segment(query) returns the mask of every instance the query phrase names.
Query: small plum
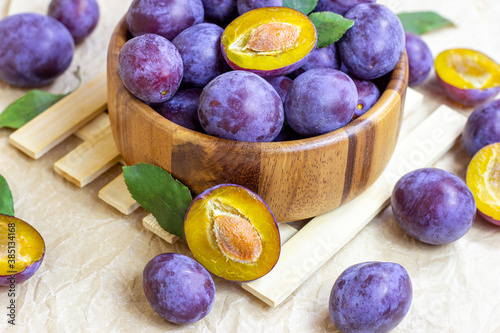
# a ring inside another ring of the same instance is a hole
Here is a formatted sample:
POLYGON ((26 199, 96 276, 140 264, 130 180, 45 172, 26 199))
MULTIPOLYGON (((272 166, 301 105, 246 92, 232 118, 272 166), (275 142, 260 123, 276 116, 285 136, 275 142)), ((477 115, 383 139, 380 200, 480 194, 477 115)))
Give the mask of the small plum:
POLYGON ((348 267, 336 280, 331 291, 329 302, 329 311, 331 320, 342 333, 374 332, 383 333, 391 331, 404 319, 411 305, 413 291, 411 281, 406 269, 397 263, 385 262, 365 262, 348 267))
POLYGON ((415 34, 409 32, 405 32, 405 48, 407 53, 409 68, 409 73, 408 86, 416 86, 422 83, 428 76, 434 64, 434 60, 431 52, 429 48, 422 38, 415 34))
POLYGON ((68 29, 76 43, 83 41, 95 28, 99 19, 99 7, 96 0, 52 0, 49 5, 48 11, 48 15, 58 20, 68 29))
POLYGON ((75 46, 74 41, 69 31, 62 23, 51 17, 33 13, 23 13, 6 17, 0 21, 0 79, 9 84, 22 87, 31 87, 40 86, 50 83, 63 73, 70 65, 73 58, 75 46))
POLYGON ((279 133, 283 125, 284 117, 283 104, 280 97, 274 88, 263 78, 253 73, 244 71, 231 71, 218 76, 204 87, 200 100, 198 114, 201 124, 206 133, 212 135, 223 138, 241 141, 258 142, 272 141, 279 133))
POLYGON ((153 309, 164 318, 172 323, 181 324, 189 324, 200 320, 205 317, 209 313, 213 306, 215 298, 215 285, 211 276, 207 270, 195 260, 181 254, 173 253, 164 253, 153 258, 145 267, 143 273, 143 287, 146 298, 153 309))
POLYGON ((160 103, 169 99, 175 94, 179 87, 182 79, 183 71, 183 64, 181 56, 175 46, 165 38, 154 34, 146 34, 131 39, 126 42, 120 51, 118 59, 118 70, 122 81, 126 88, 135 96, 148 103, 160 103))
POLYGON ((425 243, 437 245, 451 243, 465 235, 472 225, 476 214, 476 205, 472 192, 462 180, 450 172, 435 168, 423 168, 411 172, 403 176, 396 184, 393 190, 391 200, 392 210, 396 220, 402 229, 412 237, 425 243))
POLYGON ((167 119, 177 124, 195 131, 202 131, 202 129, 198 117, 198 108, 199 100, 202 90, 198 88, 190 88, 192 89, 181 90, 176 93, 173 97, 164 103, 153 105, 153 108, 160 114, 167 119))
POLYGON ((205 18, 218 24, 224 25, 228 23, 238 16, 237 8, 237 4, 236 0, 202 0, 204 8, 205 18))
POLYGON ((315 68, 325 68, 340 69, 340 58, 338 54, 337 48, 335 43, 323 48, 317 48, 313 51, 311 53, 307 61, 298 69, 291 73, 291 77, 296 77, 306 71, 315 68))
POLYGON ((285 103, 285 112, 288 123, 293 130, 299 134, 308 137, 323 134, 337 129, 347 124, 352 118, 356 109, 358 98, 356 87, 351 78, 346 74, 338 70, 332 69, 321 69, 317 68, 305 72, 295 79, 286 96, 285 103))
POLYGON ((463 145, 468 153, 472 156, 476 154, 480 149, 490 144, 500 142, 500 99, 497 99, 484 104, 475 109, 469 117, 464 129, 462 136, 463 145))
POLYGON ((382 76, 393 70, 403 56, 405 48, 405 36, 403 27, 398 17, 388 8, 382 5, 374 3, 375 4, 359 4, 352 8, 345 14, 345 18, 349 19, 354 21, 354 25, 347 31, 337 43, 339 52, 342 62, 351 74, 362 79, 371 80, 382 76))
POLYGON ((135 37, 149 33, 157 34, 171 40, 176 37, 179 33, 189 27, 202 22, 204 18, 204 10, 202 0, 133 0, 126 15, 126 22, 129 32, 135 37))

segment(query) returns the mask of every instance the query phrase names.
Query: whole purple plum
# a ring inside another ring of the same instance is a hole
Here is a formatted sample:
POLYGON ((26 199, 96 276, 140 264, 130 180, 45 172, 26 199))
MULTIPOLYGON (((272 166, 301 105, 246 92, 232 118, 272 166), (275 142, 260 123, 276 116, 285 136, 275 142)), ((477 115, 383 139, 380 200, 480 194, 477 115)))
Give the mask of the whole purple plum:
POLYGON ((134 37, 148 33, 157 34, 171 40, 177 36, 182 31, 191 26, 202 22, 204 18, 204 14, 203 3, 199 0, 133 0, 126 15, 126 21, 128 30, 134 37))
POLYGON ((462 237, 471 227, 476 215, 476 206, 472 192, 461 179, 449 172, 435 168, 425 168, 413 171, 403 176, 396 184, 392 193, 391 202, 392 210, 397 222, 406 233, 420 241, 435 245, 451 243, 462 237))
POLYGON ((433 66, 434 60, 431 51, 423 39, 413 33, 405 32, 405 46, 407 54, 409 67, 409 73, 408 86, 415 86, 421 84, 427 77, 433 66))
POLYGON ((332 69, 311 69, 295 79, 286 96, 284 105, 285 109, 286 118, 291 128, 299 134, 308 137, 323 134, 337 129, 345 125, 351 120, 356 109, 358 97, 356 87, 351 78, 346 74, 338 70, 332 69))
POLYGON ((203 87, 209 82, 217 76, 230 70, 230 68, 222 55, 220 44, 220 38, 223 32, 223 28, 211 23, 201 23, 188 28, 175 37, 172 42, 177 48, 183 60, 184 67, 183 82, 186 86, 199 87, 203 87))
POLYGON ((358 94, 358 101, 354 116, 355 118, 359 117, 368 111, 378 100, 381 94, 377 86, 372 82, 368 80, 363 80, 352 77, 351 78, 356 86, 358 94))
POLYGON ((231 21, 238 16, 236 0, 202 0, 204 8, 205 18, 219 24, 225 25, 231 21))
POLYGON ((345 18, 352 20, 356 23, 347 31, 337 43, 338 48, 342 62, 351 74, 359 78, 369 80, 383 76, 393 70, 400 60, 404 53, 405 47, 405 37, 403 27, 398 17, 388 8, 379 4, 359 4, 351 9, 345 14, 345 18))
POLYGON ((175 46, 165 38, 154 34, 146 34, 128 40, 120 51, 118 59, 118 71, 124 85, 133 95, 148 103, 160 103, 169 99, 175 94, 179 87, 182 79, 183 71, 183 65, 181 56, 175 46))
POLYGON ((198 117, 198 108, 199 100, 202 90, 198 88, 188 89, 179 91, 170 99, 163 103, 154 105, 153 108, 160 114, 167 119, 177 124, 195 131, 202 131, 202 129, 198 117))
POLYGON ((469 117, 464 129, 462 136, 463 145, 468 153, 472 156, 476 154, 480 149, 490 144, 500 142, 500 99, 497 99, 484 104, 475 109, 469 117))
POLYGON ((6 17, 0 21, 0 79, 11 85, 26 87, 42 86, 51 82, 59 76, 70 66, 73 56, 75 47, 73 39, 67 28, 54 18, 34 13, 24 13, 6 17))
POLYGON ((365 262, 348 267, 336 280, 331 291, 329 302, 329 311, 331 320, 340 331, 344 333, 376 332, 383 333, 391 331, 404 319, 411 305, 413 293, 411 280, 406 269, 397 263, 385 262, 365 262))
POLYGON ((52 0, 49 5, 48 11, 48 15, 58 20, 68 29, 76 43, 83 41, 95 28, 99 19, 99 7, 96 0, 52 0))
POLYGON ((283 125, 284 119, 283 104, 276 90, 264 79, 256 74, 245 71, 231 71, 217 77, 204 87, 200 100, 198 114, 202 127, 208 134, 223 138, 241 141, 260 142, 273 140, 279 133, 283 125))
POLYGON ((311 53, 307 61, 298 69, 291 73, 292 77, 296 77, 301 74, 308 70, 315 68, 326 68, 339 69, 341 64, 340 63, 340 58, 338 54, 337 48, 335 43, 323 48, 317 48, 313 51, 311 53))
POLYGON ((359 4, 364 3, 375 3, 377 0, 319 0, 317 5, 315 9, 316 12, 325 11, 329 11, 334 12, 338 14, 343 15, 349 10, 353 7, 359 4))
POLYGON ((265 7, 282 7, 283 5, 283 0, 238 0, 237 3, 237 9, 240 16, 244 13, 254 9, 265 7))
POLYGON ((145 267, 143 273, 143 287, 145 295, 152 308, 164 318, 169 321, 178 324, 187 324, 195 322, 203 318, 209 313, 213 306, 215 297, 215 285, 211 276, 207 270, 200 264, 196 261, 184 255, 175 253, 164 253, 153 258, 145 267))
POLYGON ((285 76, 276 76, 278 77, 273 77, 265 78, 266 81, 270 83, 279 95, 282 100, 283 101, 284 101, 287 93, 293 82, 293 80, 285 76))

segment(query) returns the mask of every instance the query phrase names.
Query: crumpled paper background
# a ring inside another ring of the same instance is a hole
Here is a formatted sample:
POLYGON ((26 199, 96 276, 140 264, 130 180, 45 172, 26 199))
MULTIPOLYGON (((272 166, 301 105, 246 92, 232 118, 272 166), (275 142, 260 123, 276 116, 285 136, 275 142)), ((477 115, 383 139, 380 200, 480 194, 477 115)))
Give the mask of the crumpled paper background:
MULTIPOLYGON (((141 220, 147 213, 141 209, 127 217, 97 198, 98 191, 121 172, 117 166, 83 189, 78 188, 54 172, 52 164, 79 144, 79 140, 72 136, 39 160, 33 160, 8 144, 9 129, 0 129, 0 172, 8 181, 14 196, 16 215, 34 225, 45 239, 47 250, 43 264, 35 276, 25 283, 17 286, 17 304, 16 327, 7 324, 7 288, 0 288, 0 330, 8 332, 116 332, 161 332, 168 331, 191 332, 337 332, 328 315, 328 300, 331 288, 338 275, 350 265, 371 260, 397 262, 404 266, 411 276, 414 292, 411 310, 394 332, 500 332, 500 229, 477 217, 472 228, 463 238, 452 244, 443 246, 430 246, 413 240, 399 228, 388 207, 276 309, 272 308, 240 288, 239 284, 215 279, 217 291, 214 308, 204 320, 187 326, 169 324, 151 309, 142 291, 142 271, 146 263, 157 254, 171 251, 188 254, 187 247, 181 243, 170 245, 142 227, 141 220)), ((500 3, 496 0, 379 0, 396 12, 434 10, 455 22, 457 27, 443 29, 423 36, 435 56, 446 48, 465 47, 480 50, 500 63, 500 3)), ((74 60, 69 70, 52 84, 42 89, 57 93, 72 91, 78 83, 72 72, 80 65, 84 83, 104 71, 108 40, 115 25, 127 10, 131 0, 99 0, 101 15, 99 25, 90 37, 77 47, 74 60)), ((424 105, 411 118, 415 124, 443 103, 468 114, 472 111, 447 101, 432 72, 426 82, 416 89, 425 95, 424 105)), ((46 13, 49 0, 0 0, 0 16, 22 12, 46 13)), ((455 173, 463 179, 469 158, 459 142, 435 165, 455 173)), ((27 91, 0 83, 0 111, 27 91)))

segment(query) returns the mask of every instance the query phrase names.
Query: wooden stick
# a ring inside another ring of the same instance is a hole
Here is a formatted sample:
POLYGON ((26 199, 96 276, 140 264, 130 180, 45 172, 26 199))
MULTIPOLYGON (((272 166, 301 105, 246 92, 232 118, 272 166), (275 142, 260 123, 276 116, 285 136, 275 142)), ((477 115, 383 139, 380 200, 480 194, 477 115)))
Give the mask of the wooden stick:
POLYGON ((398 179, 408 172, 423 167, 430 166, 451 147, 462 131, 467 118, 445 106, 441 106, 397 145, 393 157, 385 170, 376 182, 361 195, 352 201, 331 212, 324 214, 313 219, 305 226, 282 247, 281 255, 277 264, 270 273, 260 279, 242 284, 242 287, 269 305, 274 307, 280 304, 290 295, 307 279, 350 240, 387 205, 394 186, 398 179))
POLYGON ((171 244, 174 244, 180 238, 168 232, 162 228, 152 214, 148 214, 147 216, 143 218, 142 222, 144 227, 166 241, 171 244))
POLYGON ((74 135, 84 141, 94 141, 96 137, 100 136, 103 131, 110 127, 110 122, 109 115, 105 112, 103 112, 90 122, 82 127, 74 133, 74 135))
POLYGON ((111 182, 99 191, 98 197, 122 213, 128 215, 140 207, 137 201, 133 199, 128 190, 125 182, 123 173, 122 173, 111 182))
POLYGON ((89 121, 107 108, 107 96, 106 73, 103 73, 78 89, 49 108, 22 127, 10 135, 9 139, 11 144, 34 159, 38 159, 89 121))
POLYGON ((112 135, 111 128, 108 127, 103 130, 101 134, 94 137, 92 141, 86 141, 55 163, 54 167, 55 171, 78 186, 83 187, 105 172, 119 161, 120 156, 112 135))

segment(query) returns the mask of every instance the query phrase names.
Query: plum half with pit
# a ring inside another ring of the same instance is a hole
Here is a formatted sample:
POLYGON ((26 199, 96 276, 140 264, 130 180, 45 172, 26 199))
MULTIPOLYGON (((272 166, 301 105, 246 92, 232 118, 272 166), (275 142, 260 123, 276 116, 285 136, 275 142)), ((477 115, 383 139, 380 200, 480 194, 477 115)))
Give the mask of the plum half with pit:
POLYGON ((52 0, 49 5, 48 11, 48 15, 58 20, 68 29, 76 43, 83 41, 96 27, 99 20, 99 7, 96 0, 52 0))
POLYGON ((175 46, 165 38, 154 34, 146 34, 131 39, 127 41, 119 52, 118 61, 118 67, 119 75, 124 85, 133 95, 148 103, 161 103, 171 98, 176 92, 180 86, 183 74, 183 64, 181 56, 175 46))
POLYGON ((338 48, 342 63, 351 74, 361 79, 371 80, 382 76, 392 71, 399 62, 404 53, 405 47, 405 36, 403 27, 398 17, 388 8, 382 5, 374 3, 375 4, 361 4, 357 5, 351 9, 345 14, 345 18, 349 19, 354 21, 354 25, 347 31, 337 43, 338 48))
POLYGON ((21 283, 32 277, 39 268, 45 255, 45 244, 43 239, 36 229, 26 222, 17 218, 0 214, 0 286, 10 286, 12 283, 17 284, 21 283))
POLYGON ((338 70, 332 69, 312 69, 302 74, 295 79, 286 96, 284 105, 287 122, 294 131, 303 136, 309 137, 326 133, 337 129, 347 124, 352 118, 356 109, 358 98, 357 88, 351 78, 346 74, 338 70))
POLYGON ((198 105, 202 89, 198 88, 190 88, 192 89, 181 90, 176 93, 173 97, 164 103, 152 105, 157 112, 167 119, 177 124, 195 131, 202 131, 202 129, 198 117, 198 105))
POLYGON ((279 133, 283 125, 284 117, 283 104, 280 97, 274 88, 263 78, 250 72, 242 71, 231 71, 218 76, 204 87, 200 100, 198 114, 201 125, 207 134, 222 138, 240 141, 259 142, 272 141, 279 133))
POLYGON ((6 17, 0 21, 0 79, 11 85, 23 87, 33 87, 40 86, 50 83, 63 73, 70 65, 73 58, 75 46, 73 38, 67 28, 54 18, 34 13, 24 13, 6 17))
POLYGON ((189 27, 203 22, 204 16, 204 10, 202 0, 133 0, 126 14, 126 22, 129 32, 135 37, 145 34, 150 33, 159 35, 171 40, 177 36, 182 31, 189 27))
POLYGON ((409 32, 405 32, 405 48, 407 53, 409 69, 409 73, 408 86, 416 86, 422 83, 428 76, 434 64, 434 60, 431 52, 428 46, 420 36, 409 32))
POLYGON ((198 321, 208 315, 213 306, 215 298, 215 284, 209 272, 201 265, 196 261, 184 255, 176 253, 165 253, 157 256, 147 263, 143 271, 143 289, 146 297, 152 308, 164 318, 172 323, 181 324, 189 324, 198 321))
POLYGON ((365 262, 348 267, 336 280, 331 291, 329 302, 329 311, 331 320, 342 333, 374 332, 383 333, 391 331, 402 321, 408 312, 411 305, 413 294, 411 279, 406 269, 397 263, 385 262, 365 262))
POLYGON ((184 224, 184 230, 188 246, 195 259, 213 274, 227 280, 236 281, 247 281, 256 279, 268 273, 274 266, 279 258, 280 250, 280 237, 278 227, 274 215, 269 207, 261 197, 243 186, 232 184, 221 184, 210 188, 198 195, 192 202, 186 214, 184 224))
POLYGON ((497 99, 484 104, 475 109, 469 117, 465 126, 462 136, 463 145, 468 153, 472 156, 476 154, 480 149, 490 144, 500 142, 500 99, 497 99))
POLYGON ((400 227, 410 236, 425 243, 437 245, 446 244, 453 242, 464 236, 471 227, 474 221, 476 213, 476 205, 474 197, 471 191, 463 181, 455 175, 447 171, 435 168, 423 168, 411 172, 403 176, 396 184, 392 192, 391 203, 393 214, 400 227))
POLYGON ((183 60, 184 69, 183 76, 183 85, 191 87, 203 87, 209 82, 217 76, 231 69, 227 64, 222 55, 220 45, 220 38, 223 32, 223 28, 211 23, 201 23, 188 28, 175 37, 172 42, 177 48, 183 60))

